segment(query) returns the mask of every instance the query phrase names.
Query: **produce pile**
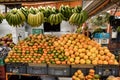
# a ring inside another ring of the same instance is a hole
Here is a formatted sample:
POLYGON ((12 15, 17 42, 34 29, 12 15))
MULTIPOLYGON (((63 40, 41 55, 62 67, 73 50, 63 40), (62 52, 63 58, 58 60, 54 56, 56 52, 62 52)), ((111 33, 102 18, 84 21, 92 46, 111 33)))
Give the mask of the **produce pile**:
POLYGON ((12 38, 12 34, 8 34, 3 37, 0 37, 0 46, 4 46, 8 47, 13 48, 15 44, 13 43, 12 38))
POLYGON ((81 70, 77 70, 72 77, 72 80, 100 80, 100 76, 97 74, 95 74, 95 70, 94 69, 90 69, 89 72, 89 74, 85 76, 81 70))
POLYGON ((6 64, 8 62, 18 62, 35 63, 39 63, 56 64, 95 64, 93 65, 102 64, 118 64, 118 62, 116 60, 114 55, 109 51, 107 47, 101 47, 101 45, 87 37, 82 34, 78 34, 77 33, 73 34, 64 34, 59 37, 57 37, 49 35, 44 35, 42 34, 38 35, 34 35, 32 34, 24 40, 20 41, 17 45, 13 47, 11 51, 9 53, 6 59, 5 60, 6 64))

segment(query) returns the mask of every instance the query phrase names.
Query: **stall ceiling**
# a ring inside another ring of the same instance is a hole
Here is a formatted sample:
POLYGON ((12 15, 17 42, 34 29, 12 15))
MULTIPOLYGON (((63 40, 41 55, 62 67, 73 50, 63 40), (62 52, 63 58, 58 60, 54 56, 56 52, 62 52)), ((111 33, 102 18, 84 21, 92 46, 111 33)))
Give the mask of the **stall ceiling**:
POLYGON ((91 16, 98 14, 104 11, 107 11, 107 10, 113 9, 117 7, 119 7, 118 9, 118 11, 120 11, 120 6, 118 6, 118 3, 120 3, 120 0, 83 0, 83 4, 87 3, 87 5, 83 6, 83 9, 89 12, 88 12, 89 14, 94 11, 94 10, 102 5, 103 5, 99 10, 98 10, 93 14, 91 16), (105 5, 103 5, 104 3, 105 5), (105 3, 106 3, 106 4, 105 3))

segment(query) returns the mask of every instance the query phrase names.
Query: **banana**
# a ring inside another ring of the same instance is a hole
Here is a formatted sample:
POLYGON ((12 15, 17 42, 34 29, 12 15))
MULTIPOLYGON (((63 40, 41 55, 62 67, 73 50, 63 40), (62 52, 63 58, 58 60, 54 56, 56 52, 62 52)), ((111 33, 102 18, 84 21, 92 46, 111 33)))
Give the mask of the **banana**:
POLYGON ((36 15, 33 14, 33 27, 36 27, 36 15))
POLYGON ((55 15, 57 14, 54 14, 53 17, 53 22, 54 26, 56 22, 56 16, 55 15))
POLYGON ((57 14, 58 16, 59 21, 57 22, 61 23, 62 22, 62 18, 60 14, 57 14))
POLYGON ((76 18, 74 20, 76 25, 80 24, 78 22, 79 17, 80 17, 79 13, 76 13, 76 18))
POLYGON ((59 15, 57 14, 55 14, 55 25, 59 24, 59 15))
POLYGON ((54 24, 53 21, 53 14, 51 14, 48 19, 49 19, 49 22, 52 26, 54 24))
POLYGON ((44 21, 44 15, 41 11, 40 13, 41 17, 41 23, 40 23, 41 25, 44 21))
POLYGON ((77 13, 73 13, 69 20, 69 23, 74 25, 75 21, 74 21, 77 16, 77 13))
POLYGON ((39 19, 38 14, 40 13, 38 13, 35 15, 36 19, 36 25, 38 28, 39 24, 39 19))
POLYGON ((9 14, 10 16, 8 20, 8 24, 12 26, 13 26, 14 22, 13 21, 14 17, 13 19, 13 14, 11 13, 9 14))
POLYGON ((78 21, 79 25, 82 25, 82 20, 83 16, 80 14, 79 13, 79 17, 78 21))
POLYGON ((32 17, 32 13, 29 13, 28 16, 28 20, 27 21, 29 25, 32 25, 33 20, 32 17))
POLYGON ((13 17, 15 21, 14 20, 15 23, 16 28, 20 23, 18 20, 19 16, 17 16, 17 13, 13 15, 15 16, 13 17))
POLYGON ((41 24, 42 23, 42 19, 40 18, 42 18, 40 13, 38 13, 38 23, 41 24))
POLYGON ((18 13, 22 20, 22 22, 26 21, 26 18, 24 14, 19 10, 18 9, 18 13))
POLYGON ((24 21, 21 21, 21 17, 20 17, 19 13, 16 13, 17 19, 18 23, 19 21, 18 26, 21 26, 21 22, 23 24, 24 21))
POLYGON ((82 23, 83 23, 87 20, 88 16, 87 12, 83 10, 82 10, 80 14, 81 14, 82 18, 82 23))

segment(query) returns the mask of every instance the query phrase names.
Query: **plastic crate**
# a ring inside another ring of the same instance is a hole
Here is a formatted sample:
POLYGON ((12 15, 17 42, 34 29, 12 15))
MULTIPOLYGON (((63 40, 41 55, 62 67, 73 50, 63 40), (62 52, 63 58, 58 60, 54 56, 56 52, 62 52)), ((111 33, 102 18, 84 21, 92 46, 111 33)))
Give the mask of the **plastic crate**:
POLYGON ((54 76, 50 76, 46 75, 45 76, 41 76, 40 79, 41 80, 59 80, 58 77, 54 76))
POLYGON ((110 34, 108 33, 95 33, 94 36, 94 38, 98 38, 103 39, 101 38, 109 39, 110 38, 110 34))
POLYGON ((99 65, 95 66, 95 68, 96 74, 98 74, 103 77, 108 77, 110 75, 119 76, 119 65, 99 65))
MULTIPOLYGON (((4 66, 0 66, 0 78, 6 78, 5 77, 5 67, 4 66)), ((0 80, 1 80, 2 79, 0 79, 0 80)))
POLYGON ((48 67, 48 75, 58 76, 62 77, 66 77, 70 76, 70 65, 59 65, 53 64, 49 64, 48 67))
POLYGON ((30 74, 47 74, 47 65, 45 64, 39 64, 29 63, 27 67, 27 73, 30 74))
POLYGON ((27 72, 27 63, 6 63, 6 72, 18 73, 22 73, 26 74, 27 72))
POLYGON ((32 76, 34 75, 30 76, 20 75, 8 75, 11 76, 7 78, 10 78, 7 80, 41 80, 39 76, 32 76))
POLYGON ((84 75, 88 75, 90 69, 94 69, 94 65, 90 65, 84 64, 86 65, 71 65, 71 75, 72 77, 77 70, 81 70, 84 74, 84 75))

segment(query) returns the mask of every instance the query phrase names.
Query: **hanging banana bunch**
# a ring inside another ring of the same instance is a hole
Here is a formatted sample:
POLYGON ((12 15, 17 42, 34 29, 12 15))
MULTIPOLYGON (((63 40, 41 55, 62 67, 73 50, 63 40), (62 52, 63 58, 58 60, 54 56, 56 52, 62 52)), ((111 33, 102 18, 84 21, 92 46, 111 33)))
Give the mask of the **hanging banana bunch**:
POLYGON ((42 11, 41 13, 38 9, 31 7, 29 10, 29 12, 27 22, 31 27, 39 27, 44 21, 44 15, 42 11))
POLYGON ((62 13, 63 17, 64 15, 64 20, 67 21, 68 21, 70 17, 72 14, 72 9, 69 5, 63 6, 65 5, 61 5, 59 9, 59 12, 62 13))
POLYGON ((14 27, 21 27, 19 26, 23 25, 26 20, 26 18, 24 14, 18 9, 15 8, 13 9, 9 12, 7 13, 5 19, 6 17, 6 21, 8 22, 8 24, 14 27))
POLYGON ((54 8, 52 9, 52 13, 48 18, 48 22, 52 25, 56 25, 62 22, 64 16, 60 13, 59 12, 56 8, 54 8))
POLYGON ((73 9, 73 13, 69 19, 69 23, 74 25, 81 26, 88 18, 88 14, 84 9, 83 11, 81 6, 77 6, 73 9))

